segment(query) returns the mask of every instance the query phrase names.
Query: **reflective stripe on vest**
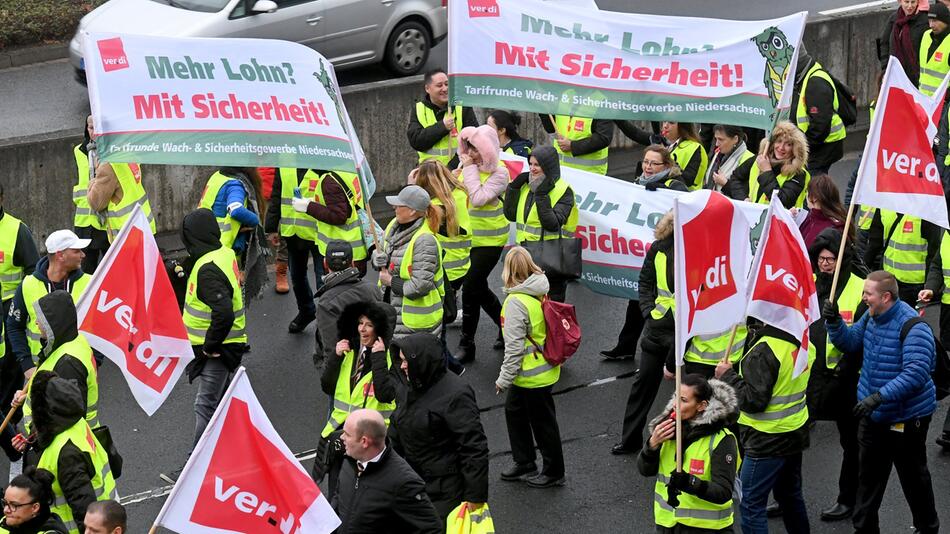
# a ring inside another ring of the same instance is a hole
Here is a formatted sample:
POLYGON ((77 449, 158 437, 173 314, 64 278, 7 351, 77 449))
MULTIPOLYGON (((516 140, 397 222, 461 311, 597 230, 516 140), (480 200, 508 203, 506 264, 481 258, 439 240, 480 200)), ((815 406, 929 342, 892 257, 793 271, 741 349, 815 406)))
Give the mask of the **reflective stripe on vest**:
MULTIPOLYGON (((89 227, 99 230, 105 230, 105 226, 99 214, 91 210, 87 199, 88 185, 91 169, 90 171, 88 156, 81 149, 81 145, 77 145, 74 149, 74 153, 77 169, 77 182, 73 189, 73 202, 76 208, 73 225, 78 228, 89 227)), ((113 165, 129 165, 117 163, 113 165)))
POLYGON ((122 192, 122 197, 117 204, 110 200, 106 209, 106 218, 107 226, 110 232, 110 240, 116 236, 133 211, 136 204, 141 205, 143 213, 148 220, 152 234, 156 232, 155 222, 145 190, 141 183, 141 178, 136 176, 128 164, 116 164, 110 163, 115 174, 122 192))
POLYGON ((0 299, 6 301, 12 298, 15 294, 16 289, 24 278, 22 267, 14 265, 13 259, 19 232, 21 221, 8 213, 4 213, 0 221, 0 299))
POLYGON ((823 79, 830 85, 833 91, 833 107, 834 111, 832 117, 829 132, 822 143, 830 143, 846 138, 846 130, 842 120, 837 112, 839 105, 839 97, 837 89, 831 77, 821 66, 818 62, 815 62, 806 75, 800 91, 799 100, 796 110, 796 122, 799 129, 803 132, 807 132, 810 124, 810 119, 805 99, 808 83, 812 77, 823 79))
MULTIPOLYGON (((387 403, 380 402, 376 399, 372 371, 366 372, 351 390, 350 383, 355 361, 355 354, 352 350, 344 353, 333 396, 333 408, 330 417, 320 435, 325 438, 335 431, 341 428, 347 416, 353 411, 364 408, 379 411, 382 415, 387 426, 390 424, 390 417, 396 407, 395 402, 387 403)), ((365 354, 364 368, 371 368, 370 353, 365 354)), ((386 357, 387 369, 391 367, 390 355, 387 349, 386 357)))
MULTIPOLYGON (((437 248, 437 256, 439 260, 435 273, 435 287, 426 294, 417 298, 411 298, 403 296, 400 316, 403 325, 416 332, 435 330, 442 323, 443 315, 444 280, 441 262, 442 250, 439 242, 429 228, 424 220, 410 239, 401 261, 398 273, 399 277, 405 281, 410 280, 412 271, 414 247, 419 238, 424 235, 432 236, 437 248)), ((394 218, 387 227, 386 236, 388 237, 396 221, 394 218)))
POLYGON ((235 254, 229 247, 222 246, 201 256, 195 264, 188 279, 183 312, 183 320, 191 345, 203 345, 207 331, 211 324, 211 308, 199 299, 197 295, 198 273, 201 267, 209 263, 213 263, 224 273, 232 287, 232 310, 234 314, 234 319, 230 330, 223 343, 247 343, 246 321, 241 290, 237 276, 237 262, 235 254))
MULTIPOLYGON (((717 365, 726 353, 731 335, 731 328, 723 333, 707 335, 698 335, 691 338, 684 356, 684 361, 709 365, 717 365)), ((744 350, 744 345, 747 335, 747 328, 743 326, 738 326, 730 354, 729 361, 734 363, 740 360, 744 350)))
MULTIPOLYGON (((363 236, 362 226, 355 201, 356 193, 346 184, 358 183, 359 177, 354 173, 335 172, 339 179, 337 183, 342 187, 350 207, 348 219, 341 225, 334 225, 321 221, 317 223, 316 243, 320 254, 325 256, 328 242, 336 240, 350 243, 353 255, 353 261, 359 261, 368 257, 363 236)), ((322 190, 322 184, 325 179, 336 180, 331 171, 318 176, 318 182, 314 196, 315 200, 319 203, 326 205, 322 190)))
MULTIPOLYGON (((847 326, 851 326, 856 318, 857 307, 862 303, 864 280, 851 272, 848 280, 842 291, 836 300, 840 315, 847 326)), ((831 343, 830 338, 826 331, 825 352, 825 366, 829 369, 835 369, 839 363, 843 354, 840 350, 831 343)), ((808 348, 810 361, 817 359, 816 343, 810 343, 808 348)))
MULTIPOLYGON (((795 363, 794 356, 801 350, 797 345, 772 337, 762 337, 750 350, 762 343, 766 343, 780 363, 779 373, 772 390, 770 401, 764 411, 753 413, 740 410, 739 424, 749 426, 763 433, 775 434, 787 432, 798 429, 807 422, 808 416, 807 404, 805 400, 806 390, 812 362, 808 352, 796 356, 809 358, 806 369, 797 377, 792 377, 795 363)), ((739 376, 743 376, 742 364, 740 360, 739 376)))
POLYGON ((319 176, 307 169, 302 179, 298 180, 297 168, 280 168, 278 172, 281 180, 280 201, 280 213, 279 234, 284 237, 295 237, 315 243, 317 238, 317 220, 304 213, 296 212, 292 206, 292 200, 295 196, 294 189, 299 188, 301 197, 309 200, 318 198, 319 193, 319 176))
MULTIPOLYGON (((450 281, 461 279, 469 270, 471 264, 470 255, 472 244, 471 230, 472 231, 471 219, 469 215, 468 198, 466 191, 461 188, 453 188, 452 195, 455 211, 455 217, 459 227, 459 234, 454 237, 440 234, 436 234, 444 252, 443 261, 443 266, 450 281)), ((433 205, 443 205, 440 199, 433 197, 432 201, 433 205)))
MULTIPOLYGON (((655 521, 657 525, 672 529, 676 524, 713 531, 717 531, 729 527, 733 522, 732 499, 720 505, 710 502, 685 492, 679 494, 679 504, 675 509, 668 504, 668 491, 669 477, 676 468, 675 455, 675 441, 667 440, 661 445, 657 478, 654 488, 654 509, 655 521)), ((724 429, 713 435, 694 440, 683 452, 682 464, 684 471, 706 482, 711 480, 713 452, 723 439, 736 439, 729 430, 724 429)), ((738 457, 733 466, 738 474, 741 461, 738 457)))
MULTIPOLYGON (((417 152, 418 158, 418 164, 430 159, 434 159, 446 165, 453 159, 458 147, 458 130, 461 129, 463 118, 462 106, 455 106, 452 111, 456 126, 456 128, 438 141, 428 150, 424 152, 417 152)), ((435 115, 437 113, 420 101, 416 103, 415 113, 418 121, 424 129, 440 122, 435 115)), ((449 112, 447 108, 446 113, 449 112)))
POLYGON ((58 469, 60 453, 65 443, 70 443, 91 459, 94 474, 90 482, 97 500, 108 500, 116 498, 116 487, 106 451, 94 436, 90 427, 84 419, 79 419, 74 425, 59 433, 42 453, 37 467, 51 472, 54 476, 53 488, 54 502, 50 510, 61 518, 69 530, 70 534, 81 534, 74 516, 61 487, 58 469))
MULTIPOLYGON (((229 177, 219 172, 215 172, 208 180, 198 204, 197 208, 204 208, 213 211, 213 206, 221 189, 230 181, 241 182, 237 179, 229 177)), ((233 219, 229 212, 226 211, 223 217, 215 216, 221 234, 220 239, 221 244, 229 248, 233 246, 236 239, 241 228, 241 223, 233 219)), ((245 197, 243 207, 248 207, 248 199, 245 197)))
MULTIPOLYGON (((536 203, 532 204, 525 220, 525 209, 530 189, 526 183, 520 190, 516 216, 517 242, 522 243, 532 241, 547 240, 554 240, 561 237, 573 238, 577 227, 579 213, 577 203, 573 203, 569 216, 558 232, 545 231, 541 225, 536 203)), ((573 195, 573 191, 566 179, 560 178, 555 182, 549 194, 550 203, 552 207, 566 194, 573 195)))
POLYGON ((938 88, 946 74, 950 71, 950 56, 950 40, 945 38, 938 46, 931 57, 929 53, 933 40, 933 30, 926 30, 922 37, 918 56, 920 72, 918 87, 922 93, 931 97, 938 88))
POLYGON ((532 296, 520 293, 511 293, 506 297, 501 314, 503 329, 505 324, 506 311, 512 299, 519 301, 527 309, 530 322, 528 333, 541 350, 539 351, 526 336, 524 342, 520 369, 513 382, 514 385, 524 388, 537 388, 552 385, 558 381, 560 374, 560 366, 553 366, 542 357, 543 349, 546 338, 546 325, 540 300, 532 296))
MULTIPOLYGON (((58 362, 65 357, 69 357, 79 361, 86 371, 86 410, 85 419, 92 429, 99 426, 98 415, 98 390, 97 371, 92 350, 83 334, 78 334, 76 338, 60 346, 50 355, 39 364, 37 371, 54 371, 58 362)), ((32 420, 31 391, 34 373, 26 387, 26 395, 23 407, 23 422, 28 434, 32 432, 32 420)))
MULTIPOLYGON (((557 152, 562 165, 602 175, 607 174, 609 147, 604 148, 589 154, 575 155, 569 152, 563 152, 557 142, 557 136, 553 141, 553 145, 557 152)), ((555 130, 563 137, 571 141, 586 139, 591 137, 593 119, 580 117, 557 115, 555 119, 555 130)))
MULTIPOLYGON (((507 244, 510 225, 504 214, 503 205, 501 199, 496 199, 479 207, 469 205, 469 213, 472 229, 472 247, 501 247, 507 244)), ((480 184, 485 184, 490 176, 490 172, 479 172, 480 184)), ((498 169, 507 170, 500 161, 498 169)))
MULTIPOLYGON (((41 334, 34 313, 34 303, 49 293, 47 284, 41 281, 33 274, 23 279, 22 286, 22 295, 24 303, 24 311, 26 315, 26 333, 29 350, 35 365, 39 365, 39 356, 42 350, 41 334)), ((69 284, 69 291, 75 304, 77 302, 91 279, 88 274, 82 273, 80 277, 69 284)))
POLYGON ((672 158, 680 168, 681 170, 685 170, 695 153, 699 151, 701 160, 699 168, 693 182, 686 185, 690 191, 702 188, 702 180, 706 173, 708 165, 708 156, 705 150, 700 143, 689 139, 681 139, 676 145, 670 153, 672 158))
MULTIPOLYGON (((758 178, 760 174, 759 166, 752 164, 749 175, 750 187, 750 192, 749 197, 752 202, 762 204, 769 205, 770 199, 764 193, 760 193, 758 178)), ((810 182, 810 173, 804 169, 805 178, 802 190, 792 207, 804 207, 805 200, 810 182)), ((776 177, 777 184, 779 190, 791 177, 781 174, 776 177)))
POLYGON ((927 243, 921 233, 921 218, 902 214, 899 220, 895 211, 880 208, 881 219, 883 224, 883 236, 891 236, 890 240, 885 245, 883 256, 883 269, 893 274, 899 283, 920 284, 925 283, 926 275, 927 243))
POLYGON ((674 295, 670 288, 667 278, 667 254, 659 250, 655 256, 654 263, 657 294, 654 301, 654 307, 650 313, 651 317, 655 320, 661 319, 666 315, 669 310, 675 309, 675 300, 674 295))

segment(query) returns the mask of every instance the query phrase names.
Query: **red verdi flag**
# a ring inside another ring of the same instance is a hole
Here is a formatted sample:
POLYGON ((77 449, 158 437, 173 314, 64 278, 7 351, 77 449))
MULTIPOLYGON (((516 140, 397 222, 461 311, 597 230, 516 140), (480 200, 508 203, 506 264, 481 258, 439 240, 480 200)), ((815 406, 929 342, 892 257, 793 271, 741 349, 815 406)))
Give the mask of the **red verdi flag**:
POLYGON ((887 68, 877 103, 875 115, 867 139, 852 200, 853 204, 865 204, 923 218, 945 228, 950 228, 941 178, 931 146, 936 133, 947 83, 946 78, 933 97, 922 94, 909 80, 897 60, 892 57, 887 68))
POLYGON ((112 244, 77 305, 79 328, 86 336, 91 346, 101 352, 121 369, 135 398, 146 413, 151 416, 166 399, 186 366, 194 357, 173 289, 167 275, 164 264, 144 213, 137 207, 112 244))
POLYGON ((243 366, 238 371, 154 524, 184 534, 218 534, 255 532, 281 534, 329 534, 341 524, 339 519, 313 480, 276 432, 256 398, 243 366))
POLYGON ((674 201, 674 224, 676 348, 677 363, 681 365, 687 342, 694 335, 718 333, 744 320, 745 302, 745 287, 749 263, 749 223, 738 207, 720 192, 701 190, 677 197, 674 201))
POLYGON ((818 319, 820 314, 812 269, 807 250, 797 226, 790 214, 781 203, 777 195, 773 195, 763 232, 763 237, 753 262, 752 275, 749 287, 748 315, 805 340, 796 355, 793 376, 799 376, 808 366, 807 346, 807 329, 809 324, 818 319))

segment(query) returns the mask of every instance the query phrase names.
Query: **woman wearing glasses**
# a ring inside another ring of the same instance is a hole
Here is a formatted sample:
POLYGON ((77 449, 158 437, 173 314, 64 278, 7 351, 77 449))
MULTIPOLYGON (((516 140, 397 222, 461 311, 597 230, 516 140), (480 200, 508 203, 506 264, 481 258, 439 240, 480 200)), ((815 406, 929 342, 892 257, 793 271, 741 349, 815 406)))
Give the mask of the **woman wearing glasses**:
POLYGON ((68 530, 59 517, 49 510, 54 498, 52 486, 54 479, 53 474, 48 471, 30 466, 25 469, 23 473, 14 478, 6 488, 2 499, 3 517, 0 521, 0 533, 9 534, 67 534, 68 530))

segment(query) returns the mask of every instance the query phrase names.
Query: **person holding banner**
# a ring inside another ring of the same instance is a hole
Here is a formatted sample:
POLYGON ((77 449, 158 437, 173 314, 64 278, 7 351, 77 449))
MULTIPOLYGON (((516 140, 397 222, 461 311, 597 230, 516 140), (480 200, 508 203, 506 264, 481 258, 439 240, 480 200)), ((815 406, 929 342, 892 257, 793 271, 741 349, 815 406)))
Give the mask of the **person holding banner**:
POLYGON ((3 516, 0 520, 0 532, 7 534, 68 534, 68 530, 59 517, 50 510, 54 502, 53 485, 55 480, 53 474, 46 470, 30 466, 21 474, 14 477, 4 491, 3 502, 3 516))
POLYGON ((649 435, 638 455, 637 466, 641 476, 656 477, 654 493, 654 516, 658 533, 695 533, 732 532, 733 516, 733 491, 740 462, 737 438, 727 427, 733 423, 737 407, 736 395, 730 386, 718 380, 709 380, 698 374, 688 374, 682 377, 679 408, 683 430, 683 471, 676 471, 675 398, 670 400, 661 414, 652 420, 648 428, 649 435))
POLYGON ((603 175, 607 175, 609 146, 613 137, 614 125, 610 120, 594 119, 574 116, 560 115, 552 118, 550 115, 540 114, 541 125, 548 134, 553 134, 552 146, 557 152, 560 161, 563 165, 585 171, 603 175))
POLYGON ((754 203, 769 204, 773 191, 777 192, 782 203, 787 209, 794 207, 803 207, 810 176, 806 167, 809 160, 809 146, 804 134, 790 122, 784 121, 778 123, 767 140, 763 140, 754 164, 746 168, 738 168, 731 179, 737 181, 734 191, 747 193, 744 198, 754 203))
POLYGON ((559 379, 561 367, 549 365, 541 353, 547 333, 541 302, 547 296, 549 285, 546 277, 525 248, 516 246, 509 251, 504 261, 502 276, 506 297, 502 313, 505 344, 505 355, 495 386, 496 395, 506 390, 505 417, 512 453, 513 465, 501 473, 501 479, 507 481, 525 481, 530 487, 543 488, 565 485, 565 477, 563 450, 552 389, 559 379), (540 451, 543 464, 540 473, 537 468, 535 446, 540 451))
POLYGON ((235 250, 239 256, 246 246, 249 234, 248 229, 252 229, 261 224, 259 208, 265 206, 262 194, 260 177, 255 168, 222 167, 208 179, 197 207, 210 209, 214 214, 221 232, 221 241, 223 245, 235 250))
POLYGON ((856 533, 879 533, 878 513, 892 469, 896 467, 904 494, 911 511, 916 531, 929 534, 939 532, 939 525, 930 473, 927 463, 926 437, 933 414, 936 409, 935 388, 931 373, 935 365, 935 344, 931 328, 920 319, 912 307, 898 298, 898 282, 894 275, 885 271, 875 271, 868 275, 863 288, 863 297, 869 312, 851 327, 845 325, 836 303, 825 301, 822 311, 831 341, 842 352, 851 353, 863 350, 863 360, 853 414, 858 418, 859 476, 853 522, 856 533))
POLYGON ((631 121, 615 121, 618 126, 629 138, 642 145, 647 146, 654 144, 660 144, 667 147, 673 160, 681 170, 681 181, 687 186, 688 190, 695 190, 703 187, 703 180, 707 173, 708 161, 708 156, 701 142, 694 123, 666 121, 662 123, 660 135, 652 135, 639 128, 631 121))
POLYGON ((387 226, 381 250, 374 250, 373 266, 380 270, 379 284, 383 291, 383 301, 392 305, 396 311, 395 339, 417 332, 428 332, 439 337, 443 326, 444 270, 442 262, 442 248, 435 234, 441 225, 441 213, 431 202, 428 193, 418 185, 409 185, 402 189, 398 195, 386 197, 387 202, 395 208, 395 217, 387 226))
POLYGON ((611 453, 617 455, 633 454, 639 451, 642 440, 642 432, 663 378, 663 369, 669 353, 673 351, 675 327, 673 309, 674 303, 673 212, 669 211, 657 224, 654 231, 655 240, 649 248, 639 275, 639 305, 646 324, 640 340, 641 360, 638 373, 634 376, 624 412, 620 441, 611 448, 611 453))
POLYGON ((470 267, 462 287, 462 330, 459 345, 462 360, 469 360, 475 356, 475 341, 481 309, 498 327, 498 333, 492 349, 499 350, 503 348, 500 319, 501 303, 489 285, 488 279, 499 260, 509 237, 510 225, 504 214, 502 199, 510 182, 509 171, 499 158, 499 140, 493 127, 485 125, 477 128, 464 128, 460 134, 459 156, 461 163, 460 176, 469 196, 468 208, 472 229, 472 247, 470 253, 470 267))
POLYGON ((740 189, 735 192, 737 181, 730 180, 734 173, 747 173, 750 166, 755 164, 755 154, 748 150, 746 142, 746 134, 743 128, 729 125, 716 124, 713 128, 715 143, 715 149, 703 182, 703 188, 722 191, 725 195, 737 200, 743 200, 745 196, 740 189))
MULTIPOLYGON (((77 182, 73 188, 73 202, 76 207, 74 218, 74 230, 79 237, 91 239, 91 243, 86 252, 86 256, 83 261, 83 270, 88 274, 93 274, 101 259, 109 247, 109 241, 104 219, 90 208, 87 198, 88 186, 91 177, 95 176, 95 170, 99 163, 95 140, 95 132, 92 115, 89 115, 85 121, 84 140, 73 149, 77 170, 77 182)), ((131 166, 133 164, 119 163, 117 165, 131 166)))
POLYGON ((86 530, 83 523, 87 507, 96 500, 116 499, 116 487, 106 450, 95 436, 85 419, 85 399, 73 381, 61 378, 49 371, 36 372, 31 389, 30 401, 34 409, 34 421, 36 428, 36 438, 32 445, 40 456, 37 467, 51 472, 54 477, 53 486, 54 501, 51 511, 62 519, 70 534, 81 534, 86 530))
POLYGON ((134 168, 127 164, 102 162, 97 167, 93 178, 89 180, 86 197, 90 209, 105 218, 105 224, 110 243, 118 234, 131 214, 136 204, 140 204, 148 220, 152 234, 156 233, 156 226, 146 191, 142 182, 141 170, 138 166, 134 168))
MULTIPOLYGON (((814 420, 835 421, 842 450, 842 459, 838 480, 838 494, 835 504, 821 511, 821 520, 834 521, 850 517, 854 507, 858 481, 858 457, 857 422, 851 412, 856 390, 862 355, 860 351, 844 353, 835 347, 828 338, 825 320, 821 319, 812 323, 809 328, 809 359, 813 361, 806 394, 809 416, 814 420)), ((850 325, 859 320, 868 308, 862 301, 862 296, 867 269, 857 256, 851 241, 845 245, 841 266, 841 278, 836 288, 834 299, 845 322, 850 325)), ((841 229, 829 228, 822 231, 808 248, 814 274, 818 301, 823 302, 830 299, 830 292, 841 239, 841 229)))
POLYGON ((888 209, 880 208, 875 211, 868 230, 868 242, 865 251, 864 262, 872 269, 881 269, 892 274, 899 283, 899 298, 911 306, 915 306, 920 292, 924 287, 928 266, 932 264, 940 249, 943 230, 934 223, 916 216, 899 213, 888 209))
POLYGON ((196 422, 193 443, 196 445, 217 407, 234 373, 240 365, 244 354, 248 351, 245 308, 238 278, 237 260, 233 250, 221 244, 218 224, 211 210, 200 208, 186 215, 182 223, 182 240, 188 252, 191 266, 189 274, 182 318, 196 358, 187 367, 189 382, 198 381, 195 403, 196 422))
POLYGON ((426 95, 423 100, 416 102, 407 130, 407 135, 410 146, 418 152, 418 163, 434 158, 453 170, 459 163, 457 152, 459 131, 466 127, 479 126, 473 109, 459 105, 448 106, 449 79, 444 69, 438 68, 426 73, 424 77, 424 87, 426 95))
POLYGON ((489 113, 487 121, 488 126, 495 128, 499 141, 500 146, 502 151, 525 158, 529 157, 534 144, 531 140, 521 137, 516 129, 521 123, 521 117, 515 112, 511 112, 503 110, 494 110, 489 113))
MULTIPOLYGON (((558 240, 562 237, 574 238, 579 214, 573 190, 568 182, 560 176, 560 164, 557 153, 552 147, 542 146, 535 150, 529 159, 529 171, 522 173, 509 184, 504 201, 504 215, 510 221, 516 223, 517 231, 516 241, 520 244, 545 240, 558 240)), ((558 302, 564 302, 566 298, 567 279, 552 275, 547 278, 550 284, 549 298, 558 302)))

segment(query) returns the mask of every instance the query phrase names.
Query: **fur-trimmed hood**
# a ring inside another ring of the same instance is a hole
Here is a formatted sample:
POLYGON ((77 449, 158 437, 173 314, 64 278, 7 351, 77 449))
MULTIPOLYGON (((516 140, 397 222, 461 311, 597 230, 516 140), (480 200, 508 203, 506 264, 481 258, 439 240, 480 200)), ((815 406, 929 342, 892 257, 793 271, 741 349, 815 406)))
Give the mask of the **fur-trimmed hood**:
POLYGON ((389 347, 395 327, 395 311, 392 306, 381 302, 357 302, 348 305, 343 308, 337 321, 337 340, 349 340, 352 348, 356 348, 359 339, 358 326, 360 317, 365 315, 373 322, 376 334, 389 347))
MULTIPOLYGON (((733 423, 738 417, 736 393, 731 386, 717 379, 710 379, 708 382, 712 389, 712 395, 709 400, 707 409, 690 421, 683 421, 684 431, 687 440, 693 440, 716 433, 723 428, 733 423)), ((675 406, 675 395, 673 395, 662 412, 649 422, 647 434, 651 434, 657 424, 669 417, 675 406)))
POLYGON ((476 127, 469 126, 462 129, 459 134, 458 155, 466 155, 473 145, 481 156, 482 160, 478 167, 481 172, 492 172, 498 167, 499 157, 499 142, 496 130, 488 125, 484 125, 476 127))
POLYGON ((672 236, 673 232, 673 213, 671 209, 663 216, 657 224, 654 230, 654 236, 656 240, 662 240, 672 236))
POLYGON ((775 126, 769 138, 762 140, 759 153, 766 154, 774 164, 781 163, 781 175, 792 176, 805 170, 808 162, 809 152, 808 143, 804 134, 799 128, 789 121, 782 121, 775 126), (774 161, 772 150, 775 140, 783 137, 789 139, 792 144, 792 159, 779 162, 774 161))

